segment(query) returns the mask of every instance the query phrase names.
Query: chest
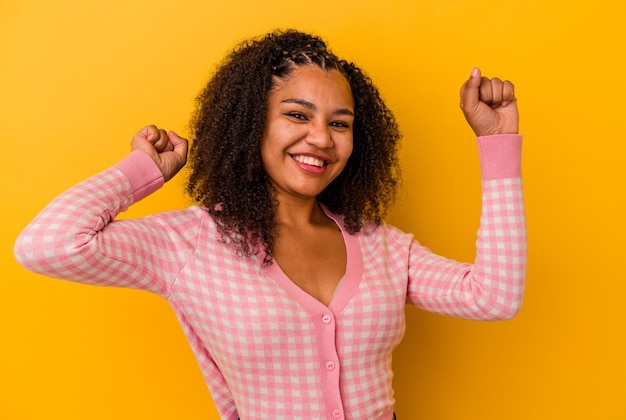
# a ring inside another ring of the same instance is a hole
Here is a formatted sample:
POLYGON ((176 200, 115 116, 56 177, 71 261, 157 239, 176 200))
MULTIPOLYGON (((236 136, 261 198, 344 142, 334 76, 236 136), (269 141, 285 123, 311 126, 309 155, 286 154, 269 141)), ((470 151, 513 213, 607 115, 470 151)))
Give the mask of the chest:
POLYGON ((335 229, 330 229, 320 234, 310 235, 300 235, 294 232, 287 232, 277 241, 274 253, 274 259, 288 278, 301 289, 320 302, 327 306, 330 304, 338 285, 346 273, 347 253, 341 232, 335 229))
POLYGON ((390 353, 400 340, 404 332, 404 296, 390 284, 390 278, 365 275, 357 279, 348 272, 330 306, 324 305, 287 278, 278 266, 272 268, 258 272, 240 272, 238 276, 223 281, 223 276, 180 282, 172 299, 180 303, 178 312, 182 315, 182 322, 188 324, 184 329, 197 337, 192 341, 200 341, 222 368, 240 372, 241 366, 274 369, 278 366, 288 366, 291 371, 306 371, 313 375, 319 370, 319 358, 329 351, 343 358, 377 358, 390 353), (341 307, 340 313, 335 307, 341 307))

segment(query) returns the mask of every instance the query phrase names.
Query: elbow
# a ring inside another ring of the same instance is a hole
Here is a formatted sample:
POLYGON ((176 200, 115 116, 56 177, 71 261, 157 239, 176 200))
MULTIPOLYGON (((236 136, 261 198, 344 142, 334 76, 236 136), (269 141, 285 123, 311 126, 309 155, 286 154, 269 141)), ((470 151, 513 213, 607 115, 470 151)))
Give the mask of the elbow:
POLYGON ((524 296, 525 288, 525 271, 517 271, 511 275, 495 277, 483 278, 481 282, 474 283, 472 297, 475 307, 480 314, 480 319, 491 321, 500 321, 509 320, 515 318, 520 312, 524 296))
POLYGON ((23 267, 27 269, 31 269, 34 264, 35 259, 34 256, 34 252, 31 240, 30 242, 25 236, 23 232, 17 239, 14 244, 13 250, 16 261, 23 267))
POLYGON ((504 321, 513 319, 520 313, 523 297, 521 294, 516 296, 507 298, 497 297, 492 304, 485 308, 485 320, 496 321, 504 321))
POLYGON ((67 269, 75 264, 74 257, 85 250, 77 247, 63 235, 42 235, 34 233, 32 235, 27 229, 18 236, 14 245, 14 256, 18 263, 24 268, 35 273, 51 277, 63 278, 68 274, 67 269))
POLYGON ((503 308, 503 309, 498 315, 491 320, 498 321, 503 321, 510 320, 514 318, 519 314, 521 307, 521 305, 516 305, 518 306, 503 308))
POLYGON ((45 245, 45 241, 39 240, 26 232, 22 232, 18 237, 14 245, 14 256, 17 262, 24 268, 30 271, 41 274, 45 271, 43 267, 51 265, 50 258, 53 254, 53 250, 46 246, 45 245))

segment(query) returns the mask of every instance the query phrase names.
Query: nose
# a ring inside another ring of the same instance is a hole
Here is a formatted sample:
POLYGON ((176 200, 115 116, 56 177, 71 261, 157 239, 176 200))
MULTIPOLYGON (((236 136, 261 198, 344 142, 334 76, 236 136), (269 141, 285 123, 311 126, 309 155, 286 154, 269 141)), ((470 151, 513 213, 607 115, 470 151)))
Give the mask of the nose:
POLYGON ((321 149, 332 148, 334 144, 332 137, 332 132, 329 126, 324 123, 319 123, 317 122, 310 125, 309 130, 307 134, 306 141, 309 144, 321 149))

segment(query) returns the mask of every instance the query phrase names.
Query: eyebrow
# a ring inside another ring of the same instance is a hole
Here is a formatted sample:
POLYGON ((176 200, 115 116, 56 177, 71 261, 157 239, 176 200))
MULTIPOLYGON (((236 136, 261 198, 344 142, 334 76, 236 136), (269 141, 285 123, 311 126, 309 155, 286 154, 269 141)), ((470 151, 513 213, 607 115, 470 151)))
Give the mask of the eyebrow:
MULTIPOLYGON (((300 105, 308 109, 313 110, 317 109, 316 105, 310 102, 303 99, 293 98, 283 100, 280 102, 285 103, 292 103, 300 105)), ((354 112, 347 108, 338 108, 333 111, 333 115, 346 115, 354 117, 354 112)))

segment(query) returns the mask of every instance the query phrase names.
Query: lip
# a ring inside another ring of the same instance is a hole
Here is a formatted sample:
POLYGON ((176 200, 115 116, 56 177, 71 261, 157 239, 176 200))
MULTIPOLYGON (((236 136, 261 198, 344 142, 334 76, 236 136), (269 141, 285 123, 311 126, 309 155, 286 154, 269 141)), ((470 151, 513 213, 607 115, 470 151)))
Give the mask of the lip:
POLYGON ((330 161, 329 157, 317 154, 303 153, 294 153, 289 155, 299 168, 308 173, 313 174, 320 174, 324 172, 330 161))

